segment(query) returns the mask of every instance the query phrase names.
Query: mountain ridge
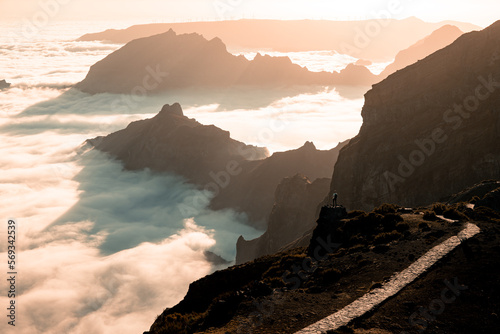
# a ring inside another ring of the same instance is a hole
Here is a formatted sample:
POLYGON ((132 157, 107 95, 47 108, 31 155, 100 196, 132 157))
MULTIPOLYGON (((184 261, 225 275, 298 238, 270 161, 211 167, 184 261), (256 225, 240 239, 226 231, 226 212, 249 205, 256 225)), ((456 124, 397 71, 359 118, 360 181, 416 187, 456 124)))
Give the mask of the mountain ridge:
POLYGON ((392 74, 388 78, 377 84, 365 94, 365 104, 362 110, 363 124, 358 135, 341 151, 332 179, 330 194, 337 191, 350 209, 363 209, 368 210, 385 202, 392 202, 406 206, 425 205, 436 201, 445 200, 447 195, 487 179, 498 179, 500 175, 500 148, 494 143, 499 139, 500 117, 495 106, 500 103, 500 71, 498 65, 500 58, 500 21, 480 32, 473 32, 460 36, 455 42, 420 61, 392 74))
POLYGON ((178 35, 172 29, 165 33, 133 40, 95 64, 90 69, 85 79, 73 87, 89 94, 106 93, 117 93, 145 95, 179 89, 190 89, 198 87, 223 88, 238 86, 273 87, 300 85, 329 85, 342 78, 339 74, 323 72, 310 72, 305 68, 291 62, 288 57, 273 57, 258 54, 253 60, 247 60, 243 55, 235 56, 229 53, 224 43, 218 37, 208 40, 196 33, 178 35))
MULTIPOLYGON (((178 103, 171 105, 165 105, 159 113, 152 118, 133 122, 123 129, 103 137, 89 139, 88 143, 97 149, 106 153, 123 163, 124 167, 129 170, 139 170, 147 168, 155 172, 170 172, 184 177, 190 182, 214 194, 214 198, 206 197, 211 209, 220 210, 229 208, 247 214, 251 225, 263 229, 267 228, 267 219, 274 204, 274 195, 276 188, 283 178, 301 173, 313 180, 331 175, 333 166, 337 158, 341 146, 330 150, 317 150, 313 143, 307 142, 300 148, 284 152, 277 152, 270 156, 266 149, 253 146, 231 139, 230 133, 211 125, 203 125, 183 115, 182 108, 178 103)), ((187 207, 186 214, 190 213, 187 207)))

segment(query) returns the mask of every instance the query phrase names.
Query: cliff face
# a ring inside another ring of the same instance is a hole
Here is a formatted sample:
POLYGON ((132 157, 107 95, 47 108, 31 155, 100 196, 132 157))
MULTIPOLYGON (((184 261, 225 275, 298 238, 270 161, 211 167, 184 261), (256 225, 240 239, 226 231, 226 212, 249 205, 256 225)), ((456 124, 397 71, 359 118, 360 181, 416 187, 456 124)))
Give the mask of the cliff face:
POLYGON ((265 233, 260 237, 253 240, 247 241, 242 237, 238 238, 237 247, 236 264, 240 264, 245 262, 250 261, 262 256, 276 253, 284 246, 292 242, 301 237, 305 233, 314 229, 317 215, 317 203, 323 199, 329 188, 330 180, 325 178, 317 179, 312 183, 303 175, 297 174, 295 176, 283 179, 276 189, 275 196, 275 202, 268 220, 268 227, 265 233))
POLYGON ((171 90, 198 87, 225 87, 237 85, 271 85, 275 86, 288 85, 329 84, 332 80, 332 74, 311 72, 293 63, 286 57, 257 56, 254 60, 250 61, 243 56, 235 56, 226 51, 226 46, 218 37, 209 41, 197 33, 177 35, 172 29, 165 33, 132 41, 92 66, 86 78, 74 87, 80 90, 92 94, 101 93, 148 94, 171 90))
POLYGON ((362 110, 363 124, 358 135, 341 151, 333 176, 330 194, 337 191, 341 203, 350 209, 370 209, 384 202, 398 203, 407 206, 423 205, 444 199, 448 195, 486 179, 498 179, 500 175, 500 111, 500 21, 480 32, 473 32, 459 37, 453 44, 394 74, 375 86, 365 96, 365 104, 362 110))
POLYGON ((337 159, 340 150, 346 143, 341 143, 335 148, 327 151, 317 150, 313 143, 307 141, 301 148, 284 152, 278 152, 266 159, 258 161, 251 161, 241 165, 242 172, 233 178, 220 194, 213 199, 211 205, 212 209, 234 208, 239 211, 247 213, 255 226, 265 229, 267 220, 275 202, 275 192, 277 187, 284 178, 300 174, 304 175, 312 182, 319 178, 326 178, 332 174, 331 169, 337 159))

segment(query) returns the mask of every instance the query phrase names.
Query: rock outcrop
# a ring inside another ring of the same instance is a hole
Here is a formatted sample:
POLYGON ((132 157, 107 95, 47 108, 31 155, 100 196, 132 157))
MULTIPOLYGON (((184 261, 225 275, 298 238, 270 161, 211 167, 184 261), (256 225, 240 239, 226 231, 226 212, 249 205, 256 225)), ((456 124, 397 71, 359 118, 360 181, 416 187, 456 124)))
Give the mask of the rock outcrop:
POLYGON ((362 65, 353 64, 349 64, 342 70, 338 73, 334 71, 334 75, 336 79, 335 82, 341 84, 345 85, 358 86, 370 86, 376 82, 380 81, 379 76, 372 73, 369 69, 362 65))
POLYGON ((284 246, 292 242, 301 237, 306 233, 313 230, 315 226, 315 221, 318 214, 317 205, 322 200, 329 189, 330 179, 323 178, 310 182, 308 178, 302 175, 298 174, 297 175, 283 179, 276 189, 275 196, 275 202, 268 220, 268 227, 265 233, 258 238, 247 241, 241 236, 238 240, 237 247, 236 264, 247 262, 262 256, 276 253, 284 246))
POLYGON ((344 143, 329 151, 317 150, 313 143, 308 142, 301 148, 285 152, 278 152, 269 157, 267 149, 246 145, 230 138, 230 133, 211 125, 203 125, 183 115, 180 104, 165 105, 156 117, 131 123, 124 129, 104 137, 92 138, 88 142, 96 148, 121 161, 126 169, 137 170, 148 168, 153 171, 174 173, 184 177, 192 183, 215 194, 209 206, 216 210, 230 208, 248 215, 252 225, 262 229, 267 228, 267 220, 274 203, 274 195, 276 188, 283 178, 300 173, 308 177, 311 181, 331 175, 333 166, 344 143))
POLYGON ((396 57, 393 63, 387 66, 379 76, 380 80, 387 78, 391 74, 414 63, 449 45, 464 33, 460 29, 455 26, 449 25, 445 25, 423 39, 406 49, 399 52, 396 57))
POLYGON ((336 190, 345 206, 351 209, 361 209, 368 210, 385 202, 392 202, 407 206, 423 205, 444 199, 451 194, 485 180, 500 179, 500 109, 500 25, 499 21, 482 31, 462 35, 453 44, 406 68, 393 74, 377 85, 365 95, 365 104, 362 110, 363 124, 359 133, 341 152, 334 171, 330 193, 336 190))
POLYGON ((9 83, 5 81, 7 80, 0 80, 0 90, 6 89, 10 87, 12 85, 9 83))
POLYGON ((476 207, 480 207, 482 206, 487 207, 498 212, 500 212, 500 187, 486 194, 483 198, 476 202, 476 207))
MULTIPOLYGON (((315 251, 325 243, 331 243, 334 238, 337 239, 342 234, 338 232, 342 227, 341 220, 348 217, 347 210, 342 206, 323 206, 320 211, 319 217, 317 221, 317 225, 314 230, 308 247, 307 254, 312 257, 315 255, 315 251)), ((339 247, 341 243, 333 243, 331 247, 339 247)))
POLYGON ((453 195, 448 199, 447 204, 454 204, 462 202, 470 202, 477 198, 481 199, 487 194, 492 191, 500 187, 500 181, 492 180, 488 180, 472 186, 458 193, 453 195))
POLYGON ((300 66, 292 63, 288 57, 274 57, 258 55, 251 61, 242 56, 235 56, 229 53, 221 39, 215 38, 209 41, 197 33, 177 35, 172 29, 165 33, 132 41, 92 66, 86 78, 74 87, 80 90, 91 94, 102 93, 116 93, 146 95, 171 90, 202 87, 213 88, 221 88, 237 86, 270 86, 275 87, 299 85, 327 85, 333 82, 333 73, 319 72, 311 72, 300 66))

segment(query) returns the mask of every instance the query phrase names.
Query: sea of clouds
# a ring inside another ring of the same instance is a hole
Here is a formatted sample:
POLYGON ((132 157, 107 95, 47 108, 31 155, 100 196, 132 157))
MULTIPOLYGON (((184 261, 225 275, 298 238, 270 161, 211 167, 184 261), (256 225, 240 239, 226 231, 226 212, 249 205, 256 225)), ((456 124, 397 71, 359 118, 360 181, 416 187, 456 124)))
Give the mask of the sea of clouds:
MULTIPOLYGON (((322 88, 290 90, 279 92, 253 91, 219 96, 208 93, 178 92, 143 98, 132 103, 120 103, 128 97, 114 94, 89 95, 70 89, 71 85, 83 79, 91 65, 121 46, 98 42, 74 42, 75 38, 88 31, 89 26, 62 23, 47 27, 34 38, 12 40, 4 36, 0 37, 0 78, 12 83, 11 89, 0 92, 0 204, 0 258, 6 259, 7 219, 15 219, 17 223, 18 318, 16 328, 7 327, 5 320, 0 323, 1 333, 139 333, 148 329, 158 314, 181 300, 191 282, 223 267, 214 265, 206 260, 205 251, 211 251, 232 262, 235 255, 235 242, 240 234, 249 240, 263 233, 246 225, 246 217, 231 210, 213 212, 203 203, 194 204, 188 199, 199 194, 198 190, 176 175, 156 174, 149 171, 125 171, 120 163, 86 146, 84 140, 122 129, 132 121, 154 116, 167 103, 181 102, 187 116, 195 118, 203 124, 213 124, 230 131, 233 138, 277 151, 296 148, 311 140, 320 148, 328 149, 355 135, 361 124, 362 91, 322 88), (191 206, 190 216, 185 216, 178 207, 183 204, 191 206)), ((346 57, 313 52, 290 56, 296 61, 315 70, 331 69, 333 58, 343 67, 346 57)), ((0 297, 0 307, 5 310, 9 300, 3 293, 0 297)), ((3 32, 16 27, 11 25, 2 25, 3 32)), ((6 282, 2 279, 2 292, 6 282)))

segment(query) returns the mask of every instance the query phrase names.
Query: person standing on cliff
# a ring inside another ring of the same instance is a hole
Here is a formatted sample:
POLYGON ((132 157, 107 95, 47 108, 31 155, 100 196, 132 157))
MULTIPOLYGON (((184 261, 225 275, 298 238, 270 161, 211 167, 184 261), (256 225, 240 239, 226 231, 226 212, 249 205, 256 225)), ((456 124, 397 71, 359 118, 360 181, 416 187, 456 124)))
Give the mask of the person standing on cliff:
POLYGON ((333 196, 332 200, 333 198, 333 207, 336 207, 337 205, 337 199, 338 195, 335 191, 334 193, 333 196))

